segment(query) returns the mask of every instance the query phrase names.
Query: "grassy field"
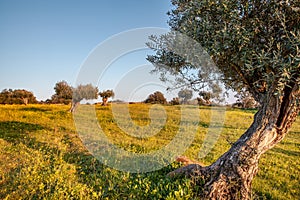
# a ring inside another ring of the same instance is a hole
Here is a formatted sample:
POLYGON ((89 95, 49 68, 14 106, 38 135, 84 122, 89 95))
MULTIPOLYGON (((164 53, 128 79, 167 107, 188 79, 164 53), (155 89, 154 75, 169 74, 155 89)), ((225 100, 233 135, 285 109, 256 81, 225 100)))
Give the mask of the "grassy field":
MULTIPOLYGON (((60 105, 0 105, 0 199, 194 199, 201 190, 201 187, 194 187, 192 181, 182 178, 171 179, 166 177, 167 173, 180 166, 180 163, 173 163, 157 171, 146 173, 131 173, 118 171, 102 164, 89 154, 79 137, 76 131, 72 114, 68 113, 68 106, 60 105)), ((263 156, 260 162, 260 170, 253 184, 254 199, 300 199, 300 162, 299 158, 300 152, 300 121, 299 116, 291 131, 282 142, 263 156)), ((126 151, 140 153, 149 153, 164 147, 174 138, 179 129, 180 119, 180 106, 164 106, 166 117, 166 123, 158 133, 145 138, 138 138, 130 136, 127 132, 133 130, 130 126, 144 126, 150 124, 149 113, 150 105, 134 104, 129 106, 129 110, 133 123, 128 125, 125 129, 121 129, 112 113, 112 108, 96 106, 96 112, 99 124, 110 141, 126 151)), ((224 123, 220 137, 212 150, 201 162, 208 165, 216 159, 230 147, 230 143, 236 140, 246 129, 252 121, 255 111, 243 111, 236 109, 227 109, 224 123)), ((208 129, 212 112, 211 108, 204 107, 199 109, 200 115, 200 122, 193 142, 183 155, 196 159, 208 129)), ((126 119, 117 121, 125 126, 126 119)), ((122 110, 122 105, 118 105, 122 110)))

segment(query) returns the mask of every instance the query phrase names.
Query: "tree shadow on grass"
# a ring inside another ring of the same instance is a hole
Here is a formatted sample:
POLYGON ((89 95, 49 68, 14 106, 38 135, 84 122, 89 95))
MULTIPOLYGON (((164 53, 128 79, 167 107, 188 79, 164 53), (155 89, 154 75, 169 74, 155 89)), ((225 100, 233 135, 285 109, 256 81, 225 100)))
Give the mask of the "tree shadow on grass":
POLYGON ((47 152, 52 152, 59 153, 60 151, 57 147, 52 147, 48 144, 44 142, 37 141, 35 137, 30 137, 30 132, 41 130, 50 129, 48 128, 37 124, 25 123, 27 122, 9 121, 3 121, 5 122, 0 122, 0 139, 2 139, 10 143, 15 145, 21 143, 32 149, 47 152))
POLYGON ((117 199, 117 197, 121 199, 161 199, 165 199, 171 191, 169 190, 176 190, 177 185, 181 185, 178 183, 173 185, 174 189, 170 189, 169 184, 178 179, 183 177, 177 177, 171 180, 170 178, 166 177, 166 174, 175 169, 170 166, 165 167, 158 171, 146 173, 135 173, 129 174, 128 172, 124 172, 113 169, 103 164, 94 157, 86 152, 74 152, 72 153, 64 155, 64 160, 69 163, 77 166, 77 176, 80 182, 86 184, 93 189, 94 192, 101 192, 102 194, 101 198, 106 199, 117 199), (158 190, 157 193, 159 194, 144 193, 144 190, 158 190), (146 184, 140 184, 145 181, 148 183, 146 184), (161 196, 159 198, 155 195, 161 196), (165 185, 167 185, 165 189, 165 185))
MULTIPOLYGON (((167 171, 163 174, 162 171, 148 174, 141 174, 131 175, 111 169, 103 164, 92 156, 83 146, 78 140, 77 142, 78 137, 66 134, 65 135, 61 142, 69 148, 62 150, 51 146, 46 142, 41 142, 26 133, 48 128, 39 125, 14 121, 11 122, 0 122, 0 138, 17 145, 20 143, 28 148, 36 150, 42 154, 39 162, 30 163, 26 160, 26 164, 36 166, 44 163, 48 163, 43 170, 36 172, 44 179, 48 178, 49 175, 56 172, 55 169, 60 169, 59 165, 67 163, 76 166, 76 170, 75 174, 78 178, 78 182, 88 185, 92 190, 94 192, 102 192, 102 198, 116 199, 116 195, 122 194, 125 198, 133 191, 138 192, 138 195, 143 195, 146 185, 136 189, 136 185, 145 180, 149 182, 151 189, 156 189, 158 183, 163 186, 166 182, 165 174, 172 170, 168 168, 162 169, 167 171), (60 158, 65 161, 66 162, 61 162, 60 158)), ((0 183, 0 191, 4 192, 0 195, 0 199, 4 199, 13 192, 16 187, 26 187, 21 183, 17 183, 19 179, 27 178, 19 174, 23 164, 17 163, 18 167, 5 171, 7 180, 1 185, 0 183)), ((56 183, 52 181, 50 190, 55 189, 56 183)), ((156 199, 148 195, 144 199, 156 199)), ((165 188, 163 187, 159 189, 162 194, 165 188)), ((168 191, 165 195, 163 196, 168 196, 168 191)), ((14 157, 13 153, 10 157, 14 157)), ((39 195, 37 192, 35 195, 39 195)))
MULTIPOLYGON (((48 144, 44 142, 37 141, 35 137, 30 137, 30 133, 35 131, 48 129, 48 128, 37 124, 33 124, 24 122, 14 121, 5 121, 0 123, 0 138, 8 142, 13 145, 17 145, 21 143, 28 148, 40 151, 42 154, 46 154, 54 156, 57 155, 62 155, 64 160, 69 163, 77 166, 77 170, 78 176, 82 181, 82 182, 87 183, 88 179, 96 174, 100 174, 104 166, 85 150, 77 146, 80 145, 72 140, 75 138, 64 138, 62 142, 73 147, 65 152, 61 152, 57 147, 53 147, 48 144)), ((17 169, 11 172, 12 174, 17 173, 17 169)))
POLYGON ((3 121, 5 122, 0 122, 0 138, 12 143, 17 143, 25 139, 26 135, 30 132, 44 129, 46 128, 40 125, 23 122, 15 121, 3 121))
MULTIPOLYGON (((40 130, 47 129, 47 128, 40 125, 22 122, 14 121, 5 121, 0 123, 0 139, 4 140, 13 146, 17 146, 18 148, 12 151, 4 149, 4 156, 2 157, 4 165, 1 172, 3 182, 0 183, 0 199, 4 199, 8 196, 13 192, 14 192, 16 187, 23 187, 23 185, 17 185, 20 184, 20 179, 27 178, 22 176, 21 171, 25 166, 30 165, 30 166, 39 165, 39 163, 34 161, 32 164, 29 158, 25 156, 24 159, 21 155, 23 151, 28 152, 32 152, 26 150, 26 148, 31 149, 38 151, 43 155, 43 159, 47 159, 47 163, 50 168, 54 168, 55 160, 50 158, 61 153, 58 148, 49 146, 49 144, 43 142, 37 141, 35 137, 30 137, 29 133, 40 130), (17 145, 22 144, 22 147, 17 145), (12 164, 13 167, 8 166, 12 164), (5 162, 6 159, 9 162, 5 162)), ((28 154, 28 156, 34 159, 33 155, 28 154)))
POLYGON ((104 173, 105 166, 93 156, 87 152, 83 151, 75 151, 73 152, 65 153, 63 156, 63 160, 68 163, 76 166, 76 176, 78 177, 78 181, 84 184, 86 184, 90 186, 88 187, 92 187, 94 192, 100 192, 104 189, 110 186, 106 185, 102 185, 99 181, 102 182, 104 173))
POLYGON ((271 151, 282 154, 289 156, 293 156, 298 157, 300 156, 300 152, 297 151, 287 150, 277 147, 276 147, 272 149, 271 150, 271 151))
POLYGON ((18 109, 22 111, 26 111, 41 112, 51 111, 53 110, 49 108, 45 108, 31 107, 26 107, 18 109))
MULTIPOLYGON (((92 188, 94 192, 102 192, 102 197, 100 198, 116 199, 116 195, 120 194, 123 198, 127 198, 131 192, 135 192, 144 188, 135 188, 137 181, 141 181, 145 178, 149 183, 149 187, 156 188, 156 183, 160 182, 164 182, 166 178, 165 174, 167 174, 170 170, 169 168, 165 168, 160 171, 166 171, 162 177, 162 175, 158 176, 159 172, 152 173, 130 174, 129 176, 128 172, 124 172, 113 169, 107 166, 98 160, 86 150, 77 147, 74 149, 63 155, 63 160, 68 163, 76 166, 76 172, 79 182, 87 185, 92 188), (149 180, 154 180, 150 182, 149 180)), ((75 146, 73 143, 73 147, 75 146)))
POLYGON ((256 200, 269 200, 273 199, 273 198, 270 192, 259 192, 261 191, 254 193, 253 195, 253 199, 256 200))

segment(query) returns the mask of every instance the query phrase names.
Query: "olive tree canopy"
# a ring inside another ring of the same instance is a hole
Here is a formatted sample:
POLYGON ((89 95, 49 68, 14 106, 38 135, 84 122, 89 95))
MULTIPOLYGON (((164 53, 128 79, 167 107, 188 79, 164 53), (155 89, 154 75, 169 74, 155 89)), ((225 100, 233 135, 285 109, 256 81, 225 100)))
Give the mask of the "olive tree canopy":
POLYGON ((54 89, 56 94, 52 95, 51 100, 52 103, 58 103, 69 104, 72 100, 73 88, 65 81, 61 81, 56 83, 54 89))
POLYGON ((193 91, 188 89, 182 89, 184 90, 180 90, 178 93, 178 97, 183 99, 183 103, 187 103, 187 101, 191 99, 193 95, 193 91))
POLYGON ((4 89, 0 94, 0 104, 26 104, 24 105, 30 104, 34 104, 39 102, 36 99, 36 98, 33 93, 24 89, 14 89, 16 90, 8 89, 4 89))
POLYGON ((158 104, 167 104, 167 101, 162 92, 158 91, 154 92, 154 93, 149 95, 145 101, 145 103, 158 104))
POLYGON ((98 88, 93 86, 92 84, 88 84, 84 85, 79 85, 75 88, 73 90, 72 106, 71 107, 70 112, 74 112, 76 108, 77 105, 84 99, 89 100, 93 99, 97 99, 98 97, 98 88))
POLYGON ((102 97, 102 105, 105 106, 107 105, 108 98, 116 96, 115 95, 113 90, 105 90, 107 91, 103 91, 99 93, 100 97, 102 97))

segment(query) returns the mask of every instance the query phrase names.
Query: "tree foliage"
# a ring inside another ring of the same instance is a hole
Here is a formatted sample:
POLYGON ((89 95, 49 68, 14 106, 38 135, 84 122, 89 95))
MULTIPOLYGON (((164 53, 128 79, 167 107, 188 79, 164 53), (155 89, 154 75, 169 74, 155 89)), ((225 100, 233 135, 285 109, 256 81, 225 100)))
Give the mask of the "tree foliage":
POLYGON ((75 102, 79 102, 84 99, 89 100, 93 99, 97 99, 98 95, 98 88, 93 86, 92 84, 87 84, 85 85, 79 85, 75 88, 73 90, 73 101, 75 102))
POLYGON ((171 105, 180 105, 180 99, 178 97, 174 97, 176 98, 173 98, 170 102, 171 105))
MULTIPOLYGON (((266 99, 267 93, 273 93, 274 95, 283 96, 286 86, 291 86, 295 84, 299 84, 299 55, 300 35, 299 28, 300 24, 299 9, 299 1, 271 1, 267 0, 261 1, 222 1, 214 0, 210 1, 182 0, 173 0, 174 9, 168 13, 170 17, 169 24, 173 30, 178 31, 187 35, 203 46, 217 66, 219 70, 219 78, 227 87, 239 92, 240 90, 245 89, 251 93, 255 100, 261 103, 266 99)), ((199 66, 192 66, 187 60, 164 48, 166 38, 171 39, 165 35, 158 38, 154 36, 151 37, 152 43, 148 45, 156 51, 156 55, 147 58, 156 65, 158 71, 163 72, 162 65, 164 65, 164 69, 172 74, 176 73, 185 74, 185 70, 194 71, 198 69, 204 70, 199 66)), ((191 85, 196 85, 203 81, 202 72, 198 70, 199 75, 195 74, 193 80, 189 77, 191 85)))
POLYGON ((250 109, 257 108, 259 105, 251 95, 249 92, 241 92, 234 96, 237 98, 237 101, 234 105, 233 103, 233 107, 240 107, 246 109, 250 109))
POLYGON ((61 82, 57 82, 54 88, 55 92, 55 93, 51 98, 51 103, 60 103, 67 104, 71 103, 72 99, 73 89, 66 81, 59 81, 61 82))
POLYGON ((198 102, 200 105, 210 105, 211 103, 210 98, 211 100, 212 94, 211 92, 210 92, 203 91, 199 92, 200 99, 199 97, 198 102))
POLYGON ((104 98, 108 98, 116 96, 115 95, 113 91, 114 90, 105 90, 107 91, 103 91, 99 93, 100 97, 104 98))
POLYGON ((222 97, 222 89, 219 85, 215 84, 212 84, 211 86, 211 90, 209 91, 200 91, 199 94, 198 103, 201 105, 211 105, 212 102, 219 103, 225 100, 222 97), (202 99, 199 99, 200 98, 202 99))
POLYGON ((80 84, 75 88, 73 90, 72 105, 70 111, 70 112, 74 112, 76 108, 76 107, 83 99, 87 100, 96 99, 98 98, 98 88, 93 86, 92 84, 88 84, 84 85, 80 84))
POLYGON ((25 104, 25 105, 29 104, 33 104, 38 102, 36 99, 36 98, 32 92, 22 89, 18 89, 14 90, 10 89, 4 89, 0 94, 0 104, 25 104))
POLYGON ((167 101, 163 94, 164 93, 159 92, 161 91, 158 91, 154 92, 155 93, 149 95, 147 99, 146 98, 145 103, 158 104, 167 104, 167 101))
POLYGON ((102 105, 105 106, 107 105, 108 98, 116 96, 115 95, 113 91, 114 90, 105 90, 107 91, 103 91, 99 93, 100 97, 102 97, 102 103, 103 101, 102 105))
POLYGON ((193 95, 193 91, 189 89, 182 89, 184 90, 180 90, 178 93, 178 97, 183 99, 183 103, 186 104, 188 100, 189 100, 191 99, 193 95))

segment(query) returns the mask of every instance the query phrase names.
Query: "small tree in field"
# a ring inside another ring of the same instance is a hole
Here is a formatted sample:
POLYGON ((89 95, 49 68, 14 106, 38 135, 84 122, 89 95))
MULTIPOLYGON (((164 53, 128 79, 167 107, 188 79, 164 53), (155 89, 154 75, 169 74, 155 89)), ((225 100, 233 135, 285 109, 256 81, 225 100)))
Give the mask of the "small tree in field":
POLYGON ((200 98, 198 98, 199 105, 200 104, 206 105, 210 105, 213 103, 211 102, 219 103, 223 101, 224 100, 221 96, 222 92, 222 88, 218 85, 216 84, 212 84, 211 86, 211 90, 209 91, 200 91, 199 94, 200 98))
POLYGON ((114 97, 115 94, 114 94, 113 90, 107 90, 105 91, 99 93, 99 94, 102 99, 102 106, 107 106, 107 104, 108 98, 113 97, 114 97))
POLYGON ((148 97, 145 101, 145 103, 158 104, 167 104, 167 100, 166 99, 162 93, 158 91, 154 92, 154 93, 149 95, 148 97))
POLYGON ((183 99, 183 104, 186 104, 188 101, 189 100, 191 99, 193 95, 193 91, 188 89, 182 89, 184 90, 180 90, 178 93, 178 97, 183 99))
POLYGON ((36 98, 32 92, 22 89, 18 89, 14 90, 10 89, 4 89, 0 94, 0 104, 23 104, 27 105, 28 104, 32 104, 37 103, 37 102, 36 98))
POLYGON ((59 81, 61 82, 57 82, 54 88, 56 94, 52 95, 51 100, 52 103, 60 103, 67 104, 71 103, 72 99, 73 89, 71 86, 70 87, 66 81, 59 81))
POLYGON ((13 98, 15 99, 14 103, 16 103, 20 102, 20 104, 24 104, 27 105, 29 103, 37 103, 37 102, 36 98, 32 92, 22 89, 18 89, 13 91, 13 98))
POLYGON ((199 104, 204 105, 210 105, 211 103, 210 98, 211 100, 212 94, 209 92, 202 91, 200 92, 199 93, 200 98, 198 100, 199 104))
POLYGON ((176 98, 173 98, 170 102, 171 105, 180 105, 180 99, 178 97, 174 97, 176 98))
POLYGON ((241 92, 234 96, 237 98, 238 98, 236 103, 233 105, 241 105, 242 108, 246 109, 257 108, 259 105, 252 96, 249 92, 241 92))
POLYGON ((75 112, 76 107, 77 107, 81 100, 86 99, 86 100, 97 99, 98 95, 98 88, 93 86, 94 85, 88 84, 86 85, 80 85, 73 89, 73 95, 71 107, 69 111, 71 112, 75 112))
POLYGON ((190 164, 171 173, 173 175, 180 173, 190 176, 202 178, 204 182, 201 198, 206 199, 251 199, 251 189, 252 181, 258 171, 258 165, 261 155, 279 143, 289 131, 300 110, 300 7, 299 0, 272 1, 268 0, 249 0, 245 1, 235 0, 211 0, 207 1, 191 0, 172 0, 173 8, 169 13, 170 17, 169 24, 172 30, 180 32, 191 38, 203 47, 216 65, 217 71, 207 70, 211 64, 199 61, 200 65, 196 65, 193 59, 201 58, 203 51, 199 48, 195 48, 188 43, 177 41, 175 45, 182 53, 178 54, 167 46, 172 43, 172 37, 177 38, 178 34, 173 37, 172 33, 157 37, 151 36, 152 43, 147 44, 155 51, 156 55, 147 57, 149 61, 155 64, 156 70, 164 76, 168 73, 174 76, 181 76, 178 80, 188 82, 192 89, 206 82, 206 87, 211 87, 213 78, 223 82, 226 87, 238 92, 245 89, 261 105, 254 117, 254 121, 249 128, 222 156, 209 166, 204 167, 198 164, 190 164), (189 50, 193 49, 193 56, 189 50))

